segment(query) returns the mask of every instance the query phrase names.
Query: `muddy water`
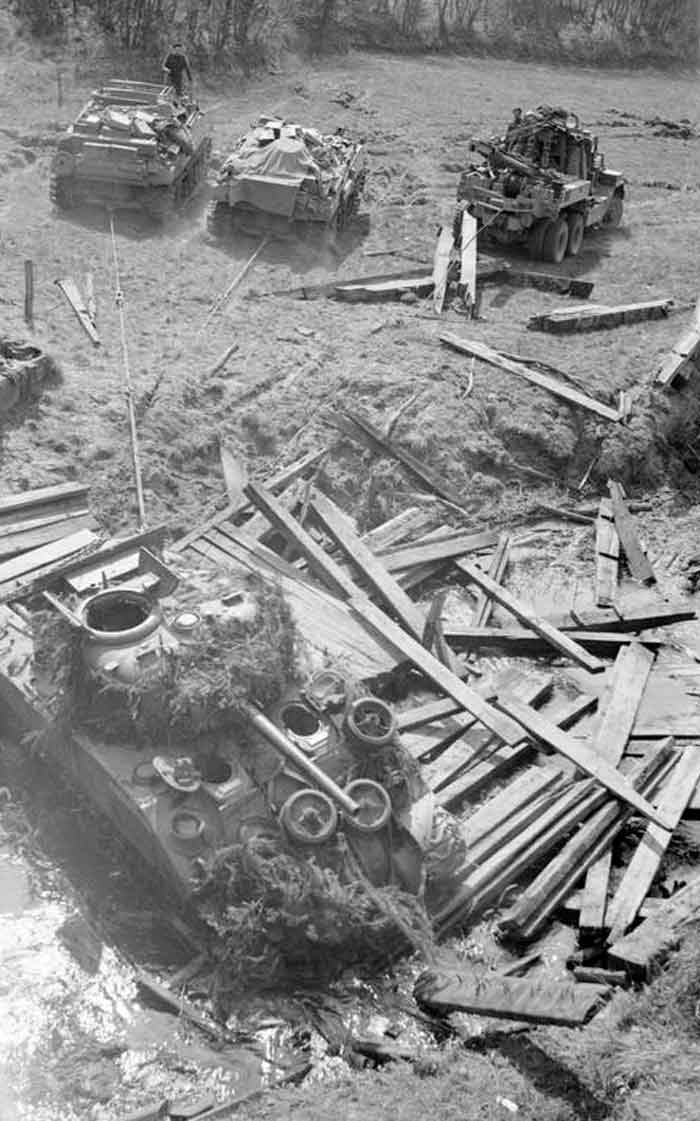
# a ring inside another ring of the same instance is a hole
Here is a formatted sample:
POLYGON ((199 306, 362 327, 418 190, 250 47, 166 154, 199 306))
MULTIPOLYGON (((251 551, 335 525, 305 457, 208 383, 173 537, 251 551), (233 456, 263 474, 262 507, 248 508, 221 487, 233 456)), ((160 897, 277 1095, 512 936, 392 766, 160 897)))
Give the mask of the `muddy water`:
MULTIPOLYGON (((141 1106, 167 1099, 209 1095, 220 1101, 259 1087, 274 1074, 269 1031, 251 1035, 249 1042, 216 1052, 169 1014, 145 1007, 138 999, 131 954, 134 937, 108 944, 95 932, 95 913, 111 914, 118 929, 120 907, 129 902, 129 890, 113 890, 120 873, 98 858, 73 862, 74 883, 38 846, 34 832, 16 803, 5 801, 0 809, 0 830, 13 838, 0 846, 0 1121, 23 1118, 39 1121, 114 1120, 141 1106), (92 863, 94 875, 92 883, 83 873, 92 863), (92 906, 86 906, 77 893, 89 894, 92 906)), ((152 969, 164 975, 191 955, 155 930, 138 939, 152 969)), ((75 838, 57 838, 55 823, 50 837, 63 856, 75 838)), ((62 829, 71 819, 57 814, 62 829)), ((131 905, 142 906, 142 901, 131 899, 131 905)))

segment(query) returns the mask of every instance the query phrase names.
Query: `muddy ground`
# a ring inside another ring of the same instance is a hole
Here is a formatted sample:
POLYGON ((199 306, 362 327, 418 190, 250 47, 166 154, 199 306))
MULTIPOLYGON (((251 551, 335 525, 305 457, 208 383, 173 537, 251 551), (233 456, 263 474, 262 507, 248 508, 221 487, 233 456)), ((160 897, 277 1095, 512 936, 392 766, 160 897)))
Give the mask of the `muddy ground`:
MULTIPOLYGON (((464 396, 466 362, 437 342, 442 327, 557 365, 603 401, 647 381, 665 352, 689 324, 696 297, 700 140, 658 136, 645 119, 696 117, 696 75, 588 71, 488 60, 350 55, 314 65, 289 62, 283 72, 244 84, 198 85, 219 154, 261 111, 284 115, 330 130, 342 125, 367 140, 372 170, 360 223, 342 239, 268 246, 231 302, 198 338, 209 308, 257 245, 249 239, 218 245, 204 232, 205 195, 160 229, 129 214, 117 217, 117 241, 138 410, 149 522, 167 522, 176 535, 225 500, 218 445, 224 439, 246 457, 252 475, 260 478, 319 444, 334 443, 323 481, 332 494, 367 527, 416 499, 414 487, 391 462, 374 460, 329 425, 329 410, 356 406, 381 423, 403 398, 423 391, 396 428, 396 437, 442 472, 473 512, 475 525, 514 525, 544 502, 570 503, 595 453, 655 505, 641 520, 653 560, 670 581, 695 547, 698 485, 680 453, 693 434, 676 418, 661 432, 646 413, 622 440, 531 385, 477 364, 472 394, 464 396), (583 255, 562 269, 596 282, 595 301, 615 303, 671 296, 677 308, 668 320, 580 336, 545 336, 525 329, 529 315, 566 303, 565 298, 525 289, 486 287, 479 322, 469 324, 453 309, 435 322, 429 303, 356 306, 261 297, 261 293, 330 278, 392 270, 431 259, 437 226, 451 217, 456 184, 470 135, 499 129, 513 105, 570 104, 597 132, 609 164, 625 173, 631 186, 623 229, 589 235, 583 255), (222 374, 206 377, 217 356, 235 339, 240 347, 222 374), (366 256, 390 248, 394 256, 366 256)), ((36 337, 62 366, 63 381, 4 427, 0 441, 4 491, 78 478, 90 482, 93 512, 111 530, 136 526, 110 242, 103 213, 55 214, 48 199, 49 164, 57 135, 104 72, 63 59, 65 103, 56 104, 56 57, 19 38, 7 16, 0 16, 0 255, 0 333, 22 338, 22 261, 30 256, 37 265, 36 337), (82 286, 87 269, 94 273, 102 348, 94 351, 52 281, 70 273, 82 286)), ((647 1007, 628 1014, 623 1039, 616 1011, 584 1033, 534 1033, 527 1041, 486 1045, 476 1054, 449 1049, 439 1061, 437 1078, 409 1070, 349 1076, 264 1101, 239 1116, 321 1118, 334 1111, 344 1116, 459 1119, 553 1121, 688 1117, 696 1077, 683 1068, 665 1100, 663 1090, 677 1022, 650 1021, 647 1007)), ((520 590, 536 575, 543 602, 572 566, 588 581, 593 565, 585 529, 543 536, 511 578, 520 590)), ((57 927, 75 906, 59 891, 59 903, 49 891, 42 919, 57 927)), ((118 1117, 106 1101, 89 1089, 75 1116, 118 1117)), ((0 1095, 0 1116, 51 1116, 0 1095)), ((53 939, 45 966, 78 987, 53 939)), ((5 965, 6 978, 31 989, 41 977, 28 966, 21 976, 5 965)), ((20 872, 12 887, 19 915, 25 914, 20 872)), ((115 965, 115 998, 132 990, 115 965)), ((42 941, 29 922, 28 962, 42 941)), ((680 1046, 690 1058, 698 1051, 690 1033, 680 1046)), ((32 1078, 30 1047, 17 1068, 32 1078)), ((159 1091, 169 1066, 151 1067, 159 1091)), ((583 496, 599 493, 596 469, 583 496)))

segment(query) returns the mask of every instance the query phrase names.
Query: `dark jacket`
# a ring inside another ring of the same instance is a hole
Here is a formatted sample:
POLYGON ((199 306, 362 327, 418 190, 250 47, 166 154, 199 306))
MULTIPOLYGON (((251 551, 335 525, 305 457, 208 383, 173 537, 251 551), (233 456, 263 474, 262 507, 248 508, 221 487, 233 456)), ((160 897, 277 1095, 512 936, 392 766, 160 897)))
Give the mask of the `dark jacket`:
POLYGON ((192 75, 187 57, 183 51, 175 50, 171 50, 166 57, 163 64, 163 69, 167 70, 175 80, 181 77, 183 73, 186 73, 189 81, 192 82, 192 75))

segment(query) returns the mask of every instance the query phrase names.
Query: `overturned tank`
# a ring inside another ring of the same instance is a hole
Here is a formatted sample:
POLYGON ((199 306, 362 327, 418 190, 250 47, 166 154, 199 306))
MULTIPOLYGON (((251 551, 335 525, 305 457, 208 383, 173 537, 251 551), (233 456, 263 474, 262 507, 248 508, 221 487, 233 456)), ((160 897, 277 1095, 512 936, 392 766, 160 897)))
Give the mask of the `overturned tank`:
POLYGON ((11 657, 26 656, 22 675, 13 677, 11 706, 27 725, 43 727, 49 755, 94 808, 107 816, 177 906, 227 932, 226 943, 233 958, 236 940, 229 937, 235 917, 245 934, 263 938, 262 954, 270 954, 269 925, 278 926, 282 912, 301 959, 316 963, 320 950, 346 941, 344 912, 354 909, 358 924, 355 939, 368 938, 374 923, 392 924, 402 899, 418 911, 444 903, 446 884, 461 870, 464 844, 450 841, 450 817, 436 806, 413 758, 402 748, 392 707, 332 669, 315 670, 299 681, 287 673, 295 638, 287 630, 287 606, 275 588, 242 585, 213 600, 157 599, 136 581, 101 588, 71 606, 76 621, 67 640, 36 631, 33 642, 10 611, 11 657), (378 892, 394 893, 389 915, 377 907, 378 892))
POLYGON ((94 93, 59 141, 51 167, 50 196, 55 205, 64 211, 89 203, 121 208, 141 209, 160 220, 192 195, 204 178, 211 149, 211 138, 207 135, 200 106, 187 98, 175 99, 172 88, 150 83, 114 79, 94 93))
POLYGON ((272 232, 283 235, 303 231, 304 227, 315 225, 344 229, 358 211, 367 172, 365 147, 339 131, 331 135, 323 135, 318 130, 264 116, 240 139, 220 169, 214 188, 214 197, 208 212, 208 229, 213 236, 220 236, 235 228, 256 232, 272 232))
POLYGON ((500 246, 526 245, 532 258, 561 264, 565 256, 576 256, 581 252, 585 231, 596 226, 617 227, 621 223, 626 189, 622 175, 606 166, 596 138, 582 126, 577 116, 565 109, 542 106, 523 115, 516 109, 504 136, 470 141, 471 165, 461 176, 458 187, 458 219, 455 225, 457 238, 461 227, 461 211, 465 208, 476 218, 481 235, 500 246))

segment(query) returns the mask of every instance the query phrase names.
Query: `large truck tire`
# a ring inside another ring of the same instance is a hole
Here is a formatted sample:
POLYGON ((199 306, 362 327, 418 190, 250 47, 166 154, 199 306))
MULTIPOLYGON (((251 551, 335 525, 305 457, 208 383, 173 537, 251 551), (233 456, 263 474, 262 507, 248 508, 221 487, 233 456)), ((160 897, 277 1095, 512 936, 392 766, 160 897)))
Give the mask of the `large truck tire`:
POLYGON ((568 214, 568 242, 566 251, 568 256, 574 257, 578 256, 582 248, 584 233, 584 217, 580 212, 576 211, 568 214))
POLYGON ((569 227, 567 221, 562 217, 546 221, 543 239, 543 259, 549 262, 559 264, 563 261, 566 254, 569 236, 569 227))

